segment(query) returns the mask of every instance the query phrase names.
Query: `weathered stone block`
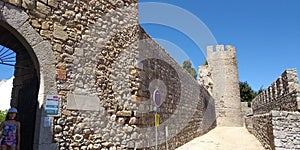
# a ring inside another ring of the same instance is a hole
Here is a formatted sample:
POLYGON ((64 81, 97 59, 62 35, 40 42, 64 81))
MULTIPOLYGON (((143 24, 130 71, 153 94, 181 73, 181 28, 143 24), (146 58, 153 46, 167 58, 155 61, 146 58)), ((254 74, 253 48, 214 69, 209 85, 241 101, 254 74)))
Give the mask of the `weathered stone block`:
POLYGON ((49 22, 45 22, 47 21, 43 22, 42 23, 42 29, 44 30, 48 30, 50 27, 49 22))
POLYGON ((67 75, 66 70, 60 69, 59 69, 57 71, 57 79, 62 80, 66 80, 66 73, 67 75))
POLYGON ((35 8, 36 6, 36 0, 23 0, 22 3, 22 7, 26 8, 24 9, 29 9, 30 10, 35 8))
POLYGON ((4 1, 14 5, 16 6, 20 6, 20 1, 18 0, 4 0, 4 1))
POLYGON ((60 39, 64 41, 66 41, 68 39, 68 35, 67 32, 64 31, 64 27, 56 24, 55 23, 54 28, 53 34, 54 38, 60 39))
POLYGON ((41 24, 37 21, 39 20, 31 20, 31 25, 36 28, 40 28, 41 26, 41 24))
POLYGON ((129 117, 133 114, 132 113, 131 111, 119 111, 115 114, 118 116, 125 117, 129 117))
MULTIPOLYGON (((49 65, 53 67, 54 67, 54 65, 56 61, 54 53, 53 53, 51 44, 47 41, 46 42, 45 40, 41 42, 34 46, 33 49, 36 55, 41 59, 39 63, 45 65, 49 65)), ((35 37, 36 39, 37 40, 41 38, 40 35, 39 37, 35 37)), ((40 69, 44 69, 43 67, 40 69)), ((34 44, 33 41, 32 43, 34 44)))
POLYGON ((274 131, 274 133, 273 133, 276 138, 282 139, 286 138, 287 135, 286 132, 282 131, 274 131))
POLYGON ((2 11, 1 15, 0 13, 2 19, 6 22, 11 26, 16 29, 18 29, 21 25, 25 23, 29 17, 25 12, 21 11, 14 6, 9 4, 7 4, 3 7, 2 11))
POLYGON ((58 6, 58 1, 56 0, 48 0, 48 5, 53 6, 51 7, 57 8, 58 6))
POLYGON ((38 1, 37 4, 36 9, 41 13, 46 15, 50 13, 51 12, 51 8, 48 6, 38 1))
POLYGON ((24 37, 31 46, 34 46, 41 42, 42 40, 41 36, 36 32, 28 22, 25 22, 18 30, 24 37))
POLYGON ((52 32, 48 30, 40 30, 40 35, 47 38, 51 38, 52 34, 52 32))
POLYGON ((93 96, 79 95, 73 94, 69 94, 67 98, 67 109, 72 110, 84 110, 95 111, 99 111, 100 109, 100 102, 98 98, 99 97, 93 96))
POLYGON ((135 102, 141 102, 142 100, 142 98, 135 95, 132 96, 132 101, 135 102))
POLYGON ((61 69, 65 70, 66 68, 66 64, 61 62, 59 63, 55 66, 59 69, 61 69))

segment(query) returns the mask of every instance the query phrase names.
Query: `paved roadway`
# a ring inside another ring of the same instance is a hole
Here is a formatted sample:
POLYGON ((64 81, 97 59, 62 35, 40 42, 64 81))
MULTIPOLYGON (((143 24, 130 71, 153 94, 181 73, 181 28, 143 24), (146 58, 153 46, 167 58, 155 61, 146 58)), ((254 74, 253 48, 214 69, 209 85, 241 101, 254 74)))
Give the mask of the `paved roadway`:
POLYGON ((245 127, 217 127, 208 133, 195 139, 176 149, 177 150, 264 150, 264 149, 260 143, 253 135, 249 133, 245 127))

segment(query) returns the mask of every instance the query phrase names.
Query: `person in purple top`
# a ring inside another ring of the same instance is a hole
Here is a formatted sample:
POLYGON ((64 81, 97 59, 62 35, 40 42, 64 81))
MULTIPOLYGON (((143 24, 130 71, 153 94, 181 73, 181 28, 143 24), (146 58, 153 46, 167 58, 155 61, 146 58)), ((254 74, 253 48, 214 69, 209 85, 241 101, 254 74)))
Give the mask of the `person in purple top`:
POLYGON ((2 140, 1 142, 1 146, 2 150, 19 150, 20 146, 20 124, 17 120, 16 122, 17 109, 15 108, 11 108, 8 110, 8 114, 5 121, 2 122, 0 126, 0 131, 2 131, 0 134, 2 140))

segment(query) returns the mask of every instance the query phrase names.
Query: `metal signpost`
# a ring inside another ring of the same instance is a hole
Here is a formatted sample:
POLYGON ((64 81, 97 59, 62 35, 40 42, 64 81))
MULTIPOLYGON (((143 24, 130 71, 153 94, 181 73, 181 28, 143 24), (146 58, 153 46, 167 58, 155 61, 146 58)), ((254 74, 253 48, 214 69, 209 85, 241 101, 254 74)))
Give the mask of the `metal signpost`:
POLYGON ((158 129, 160 117, 159 114, 158 115, 160 109, 159 108, 161 105, 162 104, 161 95, 160 91, 157 88, 153 93, 153 100, 156 107, 155 108, 155 149, 157 150, 158 148, 158 129))
POLYGON ((168 126, 165 126, 165 131, 166 137, 165 141, 166 139, 166 150, 170 149, 168 147, 168 140, 167 142, 168 138, 168 126))

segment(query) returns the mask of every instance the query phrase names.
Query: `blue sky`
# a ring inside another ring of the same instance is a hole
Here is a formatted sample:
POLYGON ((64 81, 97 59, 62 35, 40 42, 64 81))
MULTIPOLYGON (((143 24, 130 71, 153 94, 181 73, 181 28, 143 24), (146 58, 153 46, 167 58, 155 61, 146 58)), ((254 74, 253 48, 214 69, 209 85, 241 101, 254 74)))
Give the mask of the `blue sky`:
MULTIPOLYGON (((300 1, 298 0, 218 0, 139 0, 140 3, 149 2, 160 2, 175 5, 189 12, 199 19, 211 31, 218 44, 229 44, 235 46, 237 49, 238 62, 240 81, 247 81, 256 91, 262 86, 265 88, 271 84, 286 68, 295 68, 300 69, 300 1)), ((183 60, 188 59, 192 61, 195 68, 205 62, 205 54, 203 51, 205 42, 208 45, 213 43, 201 34, 198 36, 203 40, 195 40, 179 30, 165 25, 148 23, 150 24, 142 24, 143 28, 155 39, 181 63, 183 60), (204 41, 202 44, 203 48, 199 47, 199 42, 204 41)), ((199 29, 203 31, 203 27, 199 28, 196 24, 178 19, 180 17, 165 9, 164 15, 169 15, 169 18, 164 21, 173 21, 181 22, 179 26, 194 30, 196 34, 199 29)), ((12 67, 0 65, 0 79, 9 79, 13 73, 12 67)), ((154 18, 159 18, 162 14, 160 8, 152 8, 152 13, 147 14, 154 18)), ((140 10, 142 13, 144 10, 140 10)))
POLYGON ((15 59, 16 58, 9 58, 11 57, 15 57, 15 53, 14 53, 9 49, 0 45, 0 58, 3 58, 0 61, 0 76, 0 80, 5 79, 10 79, 13 75, 14 68, 13 66, 5 65, 1 64, 2 63, 13 64, 15 63, 15 59), (14 61, 14 62, 7 62, 4 60, 14 61), (2 62, 3 61, 5 62, 2 62))
MULTIPOLYGON (((247 81, 253 89, 257 90, 262 86, 265 88, 278 78, 285 69, 290 68, 295 68, 300 69, 300 0, 246 0, 191 0, 139 0, 140 3, 147 2, 160 2, 175 5, 184 9, 190 12, 199 18, 209 29, 215 38, 218 44, 232 45, 236 47, 238 60, 239 73, 240 81, 247 81)), ((154 38, 163 39, 175 44, 184 51, 187 56, 183 57, 192 61, 195 67, 204 63, 205 59, 205 55, 199 47, 188 37, 176 29, 157 24, 142 24, 143 28, 154 38)), ((153 17, 160 17, 160 14, 154 13, 158 10, 153 9, 153 17)), ((185 26, 193 26, 188 22, 181 22, 185 26)), ((169 51, 173 51, 168 45, 164 47, 169 51)), ((183 59, 175 55, 175 59, 179 58, 179 63, 183 59)), ((175 20, 178 16, 170 16, 175 20)))

